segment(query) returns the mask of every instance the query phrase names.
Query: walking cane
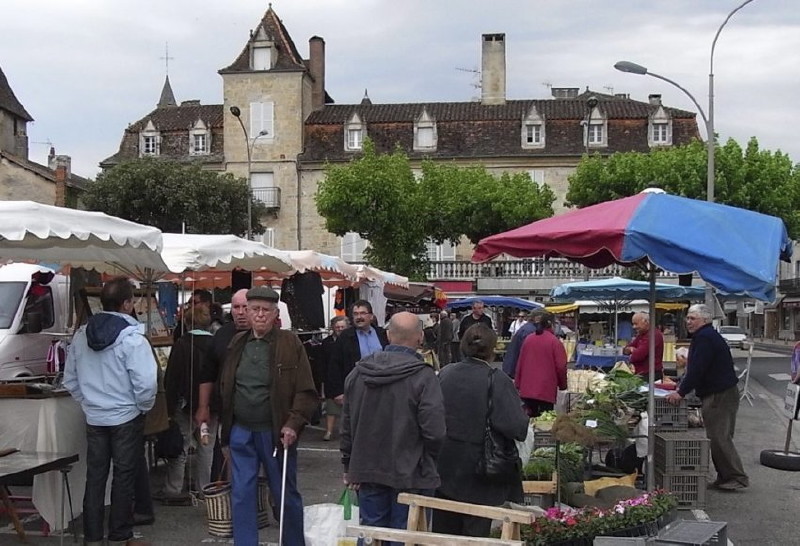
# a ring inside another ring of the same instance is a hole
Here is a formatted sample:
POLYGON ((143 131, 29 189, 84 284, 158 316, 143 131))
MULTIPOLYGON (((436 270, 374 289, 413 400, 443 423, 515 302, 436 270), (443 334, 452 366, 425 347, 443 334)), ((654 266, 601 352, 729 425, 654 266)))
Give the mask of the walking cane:
MULTIPOLYGON (((288 450, 284 447, 282 447, 283 451, 282 477, 281 488, 280 503, 279 526, 279 533, 278 542, 279 546, 283 544, 282 540, 283 536, 283 527, 285 508, 285 492, 287 476, 288 450)), ((274 452, 277 457, 277 447, 274 452)))

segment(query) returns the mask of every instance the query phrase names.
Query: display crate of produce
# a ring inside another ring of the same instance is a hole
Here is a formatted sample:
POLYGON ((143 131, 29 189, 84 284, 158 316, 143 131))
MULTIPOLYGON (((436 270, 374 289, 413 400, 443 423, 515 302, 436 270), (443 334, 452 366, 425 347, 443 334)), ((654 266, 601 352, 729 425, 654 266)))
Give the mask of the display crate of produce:
POLYGON ((680 401, 679 405, 674 405, 670 403, 664 398, 655 398, 654 417, 653 422, 657 432, 675 430, 684 430, 688 428, 688 408, 685 399, 680 401))
POLYGON ((655 448, 654 452, 655 468, 664 473, 673 473, 682 471, 689 472, 707 472, 709 468, 710 441, 701 433, 684 431, 682 432, 677 431, 673 432, 660 432, 655 435, 655 448))
POLYGON ((674 494, 678 502, 678 509, 685 509, 704 508, 706 500, 706 473, 690 473, 686 472, 672 473, 666 473, 656 470, 655 475, 657 486, 674 494))
POLYGON ((727 546, 728 542, 727 535, 727 522, 697 521, 681 520, 673 523, 662 530, 656 538, 654 544, 665 546, 727 546))

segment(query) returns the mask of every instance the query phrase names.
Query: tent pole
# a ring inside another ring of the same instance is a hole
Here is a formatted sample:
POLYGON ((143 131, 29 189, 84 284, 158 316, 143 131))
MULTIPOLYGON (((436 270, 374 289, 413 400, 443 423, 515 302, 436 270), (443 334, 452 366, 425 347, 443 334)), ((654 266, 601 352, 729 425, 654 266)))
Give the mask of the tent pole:
POLYGON ((648 346, 649 378, 648 401, 648 428, 647 437, 648 441, 647 458, 647 488, 648 492, 653 491, 655 487, 654 463, 655 407, 654 385, 655 381, 655 328, 657 327, 655 319, 656 287, 656 265, 650 262, 649 267, 650 295, 649 293, 649 308, 650 326, 648 332, 648 346))

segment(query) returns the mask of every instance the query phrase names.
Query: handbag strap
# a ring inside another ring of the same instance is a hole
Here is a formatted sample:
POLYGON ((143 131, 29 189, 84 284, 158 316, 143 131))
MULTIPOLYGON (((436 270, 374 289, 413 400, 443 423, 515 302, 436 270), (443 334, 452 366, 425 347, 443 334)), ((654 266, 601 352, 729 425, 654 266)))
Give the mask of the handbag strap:
POLYGON ((489 429, 492 426, 491 417, 493 409, 493 389, 494 375, 497 369, 490 369, 488 377, 487 407, 486 421, 486 425, 489 429))

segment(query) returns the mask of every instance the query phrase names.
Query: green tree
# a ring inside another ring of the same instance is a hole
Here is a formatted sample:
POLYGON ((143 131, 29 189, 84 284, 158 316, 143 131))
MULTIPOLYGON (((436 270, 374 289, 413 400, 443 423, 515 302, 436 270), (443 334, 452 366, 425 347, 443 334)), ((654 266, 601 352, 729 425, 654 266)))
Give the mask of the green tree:
POLYGON ((406 155, 399 149, 390 154, 378 154, 373 143, 365 138, 362 155, 345 165, 328 165, 325 179, 319 185, 316 197, 317 209, 320 215, 325 218, 327 231, 342 236, 348 232, 356 232, 371 243, 365 253, 368 262, 379 268, 414 277, 424 276, 425 258, 425 235, 422 212, 416 207, 419 188, 406 155))
POLYGON ((464 234, 474 243, 486 236, 522 225, 553 214, 554 193, 548 187, 535 184, 526 173, 506 173, 496 178, 482 167, 465 167, 423 160, 419 180, 415 177, 407 156, 400 148, 389 154, 378 154, 373 143, 366 139, 362 155, 345 165, 327 166, 326 178, 320 183, 316 198, 318 212, 326 219, 326 229, 340 236, 352 230, 371 242, 366 252, 367 261, 376 266, 416 278, 424 278, 426 263, 426 242, 458 241, 464 234))
MULTIPOLYGON (((228 174, 221 174, 203 169, 198 165, 184 165, 171 161, 154 158, 143 158, 119 164, 110 170, 99 175, 82 197, 87 208, 156 227, 166 232, 181 232, 185 224, 186 233, 246 235, 247 227, 247 201, 249 194, 247 180, 228 174)), ((258 219, 267 212, 263 203, 254 199, 251 204, 253 233, 263 233, 264 229, 258 219)))
MULTIPOLYGON (((604 159, 597 155, 583 159, 569 181, 565 205, 582 207, 613 199, 632 195, 652 186, 659 187, 672 194, 699 199, 706 199, 707 177, 707 153, 705 143, 694 141, 687 145, 645 153, 633 152, 618 153, 604 159)), ((715 201, 783 218, 791 237, 800 236, 800 170, 785 153, 759 149, 757 138, 751 138, 744 150, 731 138, 722 146, 717 146, 715 156, 715 201)))

